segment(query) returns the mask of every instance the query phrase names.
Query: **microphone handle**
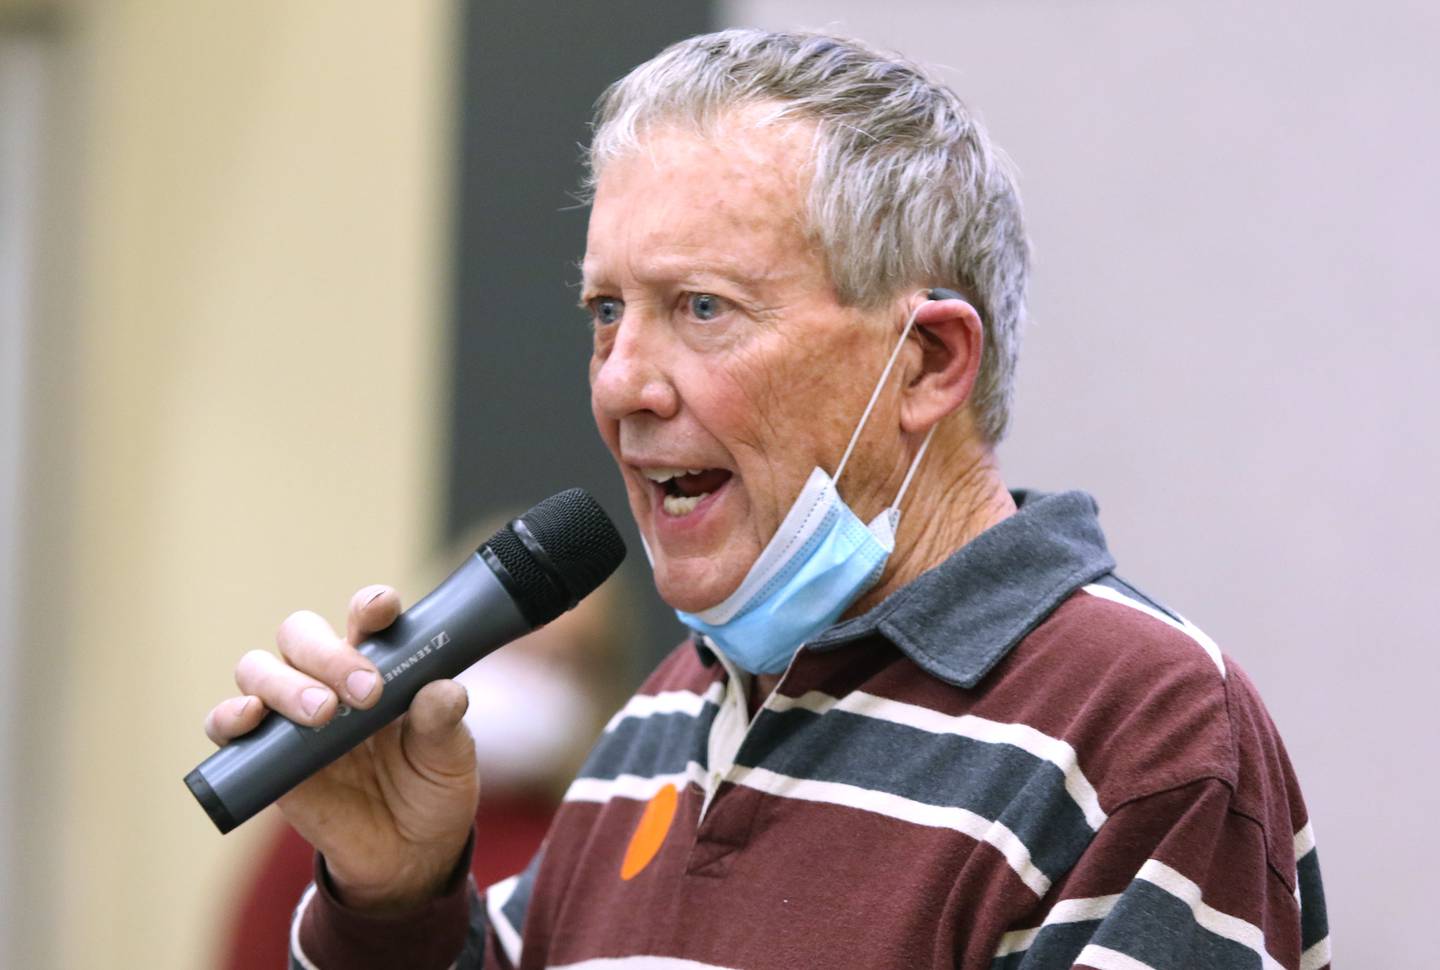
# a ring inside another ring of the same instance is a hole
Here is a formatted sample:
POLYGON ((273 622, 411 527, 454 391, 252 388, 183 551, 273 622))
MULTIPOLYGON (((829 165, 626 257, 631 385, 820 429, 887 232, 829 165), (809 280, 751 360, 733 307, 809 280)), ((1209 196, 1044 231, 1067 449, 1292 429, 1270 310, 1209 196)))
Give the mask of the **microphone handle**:
POLYGON ((491 652, 534 629, 491 568, 477 552, 427 596, 399 616, 391 626, 358 645, 357 650, 374 663, 384 684, 379 702, 367 711, 341 705, 330 721, 318 727, 301 726, 272 710, 255 730, 218 749, 187 776, 185 782, 222 834, 241 824, 319 770, 334 761, 406 711, 417 692, 428 682, 455 676, 491 652))

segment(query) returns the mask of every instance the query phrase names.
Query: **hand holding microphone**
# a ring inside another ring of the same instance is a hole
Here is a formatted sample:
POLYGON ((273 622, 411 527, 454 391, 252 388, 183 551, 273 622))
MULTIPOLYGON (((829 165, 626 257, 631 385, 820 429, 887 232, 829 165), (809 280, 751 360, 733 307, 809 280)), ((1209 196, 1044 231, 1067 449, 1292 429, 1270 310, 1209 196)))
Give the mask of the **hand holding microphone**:
POLYGON ((220 830, 227 831, 277 798, 289 822, 325 855, 333 881, 347 902, 372 910, 409 908, 434 893, 453 869, 470 828, 478 795, 473 744, 461 721, 466 705, 465 691, 448 679, 496 648, 548 622, 597 587, 623 559, 624 544, 594 500, 576 488, 546 500, 498 532, 431 594, 403 614, 394 592, 379 586, 360 591, 352 601, 344 640, 315 614, 302 612, 289 618, 276 636, 285 661, 258 650, 242 658, 235 677, 245 695, 218 704, 206 719, 206 734, 223 746, 185 779, 220 830))

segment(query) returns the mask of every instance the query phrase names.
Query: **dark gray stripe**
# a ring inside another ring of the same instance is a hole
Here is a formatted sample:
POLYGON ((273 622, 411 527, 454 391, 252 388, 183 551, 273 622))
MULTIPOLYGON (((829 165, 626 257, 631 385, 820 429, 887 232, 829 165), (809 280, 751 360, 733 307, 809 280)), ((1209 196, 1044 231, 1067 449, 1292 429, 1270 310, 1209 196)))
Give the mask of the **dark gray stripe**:
POLYGON ((469 881, 467 896, 469 908, 469 922, 465 944, 455 966, 455 970, 483 970, 486 938, 489 930, 488 917, 485 905, 476 888, 472 877, 469 881))
POLYGON ((624 773, 645 777, 682 772, 690 760, 703 766, 707 765, 708 733, 718 708, 707 701, 697 717, 682 713, 656 714, 641 718, 624 718, 613 730, 603 734, 577 775, 582 778, 612 779, 624 773))
POLYGON ((1095 932, 1092 942, 1128 955, 1158 970, 1260 970, 1263 965, 1260 955, 1245 945, 1222 937, 1204 928, 1197 922, 1189 905, 1158 886, 1143 879, 1136 879, 1126 890, 1109 916, 1095 932))
POLYGON ((1302 942, 1302 952, 1329 935, 1327 910, 1317 852, 1313 848, 1297 861, 1297 882, 1300 894, 1302 942))
POLYGON ((843 783, 870 790, 886 792, 931 805, 962 808, 1006 825, 1026 846, 1036 867, 1053 881, 1071 868, 1095 834, 1064 786, 1064 775, 1058 767, 1013 745, 940 734, 834 709, 820 715, 799 708, 783 712, 762 711, 737 755, 737 763, 803 779, 843 783))
POLYGON ((534 884, 543 855, 543 845, 541 850, 536 853, 527 867, 520 875, 509 899, 500 909, 502 914, 519 935, 523 933, 524 923, 534 884))
POLYGON ((1028 949, 993 959, 989 970, 1068 970, 1100 924, 1100 920, 1088 920, 1069 923, 1060 923, 1044 926, 1028 949))

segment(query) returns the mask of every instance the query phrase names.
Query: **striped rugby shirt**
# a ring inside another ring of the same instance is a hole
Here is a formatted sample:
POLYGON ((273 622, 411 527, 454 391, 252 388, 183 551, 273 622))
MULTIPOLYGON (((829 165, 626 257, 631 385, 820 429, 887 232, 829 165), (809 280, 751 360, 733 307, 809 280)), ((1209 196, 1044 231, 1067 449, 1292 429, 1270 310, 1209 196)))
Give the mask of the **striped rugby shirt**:
POLYGON ((321 873, 298 907, 292 934, 292 968, 654 968, 961 967, 975 970, 1324 969, 1330 962, 1324 900, 1311 827, 1284 747, 1251 682, 1204 633, 1117 578, 1089 496, 1073 492, 1050 496, 1015 494, 1020 510, 860 617, 839 623, 798 652, 776 690, 751 719, 746 709, 747 677, 701 644, 682 644, 610 722, 562 804, 541 851, 524 872, 479 894, 456 878, 448 895, 411 917, 384 919, 349 911, 332 897, 321 873))

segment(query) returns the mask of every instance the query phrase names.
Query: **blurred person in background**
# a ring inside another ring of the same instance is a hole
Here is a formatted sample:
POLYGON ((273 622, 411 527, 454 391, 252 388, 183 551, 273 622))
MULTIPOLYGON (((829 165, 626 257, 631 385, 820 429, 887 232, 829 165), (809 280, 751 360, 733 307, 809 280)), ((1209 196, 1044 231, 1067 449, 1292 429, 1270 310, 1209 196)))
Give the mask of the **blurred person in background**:
MULTIPOLYGON (((631 683, 620 579, 613 578, 560 618, 493 653, 455 678, 469 697, 463 723, 475 740, 475 761, 484 785, 475 819, 476 831, 484 834, 471 861, 471 874, 479 885, 490 885, 522 869, 538 850, 561 795, 608 716, 622 703, 631 683)), ((314 877, 314 848, 279 818, 254 868, 248 875, 222 945, 223 954, 218 964, 226 970, 253 970, 286 965, 289 930, 297 899, 314 877)), ((433 588, 462 557, 470 554, 493 532, 498 523, 490 523, 450 546, 423 575, 416 588, 433 588)))
MULTIPOLYGON (((283 798, 281 809, 322 855, 295 920, 292 967, 624 968, 964 967, 970 970, 1323 967, 1330 963, 1324 901, 1308 814, 1279 736, 1248 677, 1201 631, 1118 576, 1089 495, 1009 490, 994 452, 1006 429, 1030 261, 1015 181, 983 130, 957 96, 909 63, 840 37, 737 30, 683 40, 634 70, 602 97, 589 159, 593 190, 582 299, 593 320, 592 413, 621 471, 661 596, 693 631, 609 724, 566 795, 541 850, 523 872, 483 891, 466 878, 475 801, 473 741, 462 725, 464 693, 446 681, 426 685, 389 739, 318 774, 283 798), (347 773, 390 779, 391 795, 358 793, 336 784, 347 773)), ((373 671, 351 645, 394 621, 401 604, 385 593, 353 599, 345 638, 311 623, 281 628, 284 658, 247 654, 235 671, 244 696, 217 705, 206 728, 219 743, 252 730, 267 705, 305 724, 324 723, 340 703, 373 704, 373 671)))

